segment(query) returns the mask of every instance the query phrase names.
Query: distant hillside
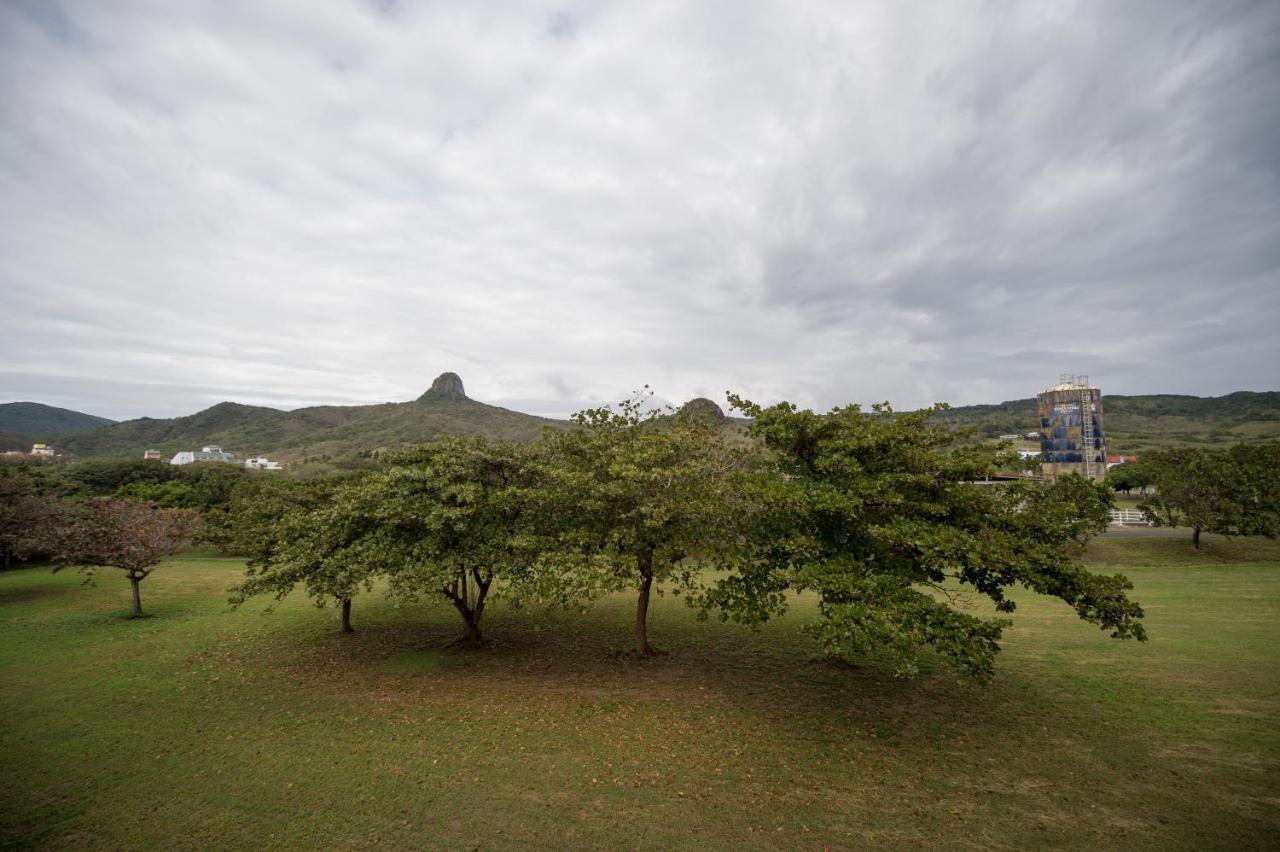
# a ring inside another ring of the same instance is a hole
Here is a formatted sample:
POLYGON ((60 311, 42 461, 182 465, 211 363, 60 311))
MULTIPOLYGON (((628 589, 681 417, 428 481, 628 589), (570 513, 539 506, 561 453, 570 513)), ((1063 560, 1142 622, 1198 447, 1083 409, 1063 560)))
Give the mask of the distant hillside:
MULTIPOLYGON (((1167 446, 1225 446, 1239 442, 1249 443, 1280 439, 1280 392, 1252 392, 1242 391, 1219 397, 1200 397, 1179 395, 1103 396, 1107 449, 1116 452, 1137 452, 1167 446)), ((975 427, 982 436, 993 437, 1002 434, 1024 433, 1039 428, 1035 399, 1022 399, 999 404, 956 407, 944 413, 943 418, 955 424, 975 427)))
POLYGON ((533 416, 467 399, 460 378, 448 372, 437 379, 430 389, 416 401, 364 406, 318 406, 288 411, 224 402, 190 416, 167 419, 140 418, 60 438, 56 449, 79 457, 98 456, 140 457, 145 449, 157 449, 166 455, 214 443, 240 456, 266 453, 285 461, 324 457, 341 458, 416 442, 428 441, 447 434, 477 434, 516 440, 533 440, 546 426, 566 427, 568 423, 533 416))
MULTIPOLYGON (((521 413, 468 399, 459 376, 446 372, 416 401, 363 406, 318 406, 289 411, 225 402, 189 416, 167 419, 142 418, 58 436, 55 449, 81 458, 96 456, 138 458, 146 449, 157 449, 166 455, 214 443, 242 457, 265 453, 286 462, 349 458, 450 434, 478 434, 516 440, 533 440, 547 427, 569 428, 570 423, 521 413)), ((1280 440, 1280 392, 1239 392, 1216 398, 1170 395, 1104 396, 1107 446, 1110 452, 1137 453, 1158 447, 1180 445, 1225 446, 1241 441, 1280 440)), ((1023 434, 1039 427, 1034 398, 987 405, 956 407, 941 415, 954 425, 974 426, 980 435, 1023 434)), ((29 449, 30 436, 45 437, 58 433, 0 426, 11 433, 0 435, 0 443, 13 443, 13 449, 29 449)), ((0 411, 17 407, 60 413, 97 422, 104 420, 32 403, 15 403, 0 407, 0 411)), ((687 414, 697 405, 719 409, 708 401, 694 400, 685 410, 687 414)))
POLYGON ((113 424, 114 420, 33 402, 0 403, 0 431, 14 432, 26 435, 47 438, 73 432, 77 432, 113 424))
POLYGON ((25 452, 30 450, 34 440, 28 435, 16 432, 5 430, 0 430, 0 452, 19 451, 25 452))

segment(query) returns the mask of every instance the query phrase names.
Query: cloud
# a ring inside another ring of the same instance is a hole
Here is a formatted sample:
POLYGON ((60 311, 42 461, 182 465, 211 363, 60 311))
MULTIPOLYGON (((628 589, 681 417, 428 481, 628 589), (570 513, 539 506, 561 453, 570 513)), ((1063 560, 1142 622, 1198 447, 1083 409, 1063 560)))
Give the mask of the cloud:
POLYGON ((1102 3, 904 5, 793 3, 440 5, 410 2, 172 4, 143 1, 119 4, 7 3, 0 19, 0 398, 37 399, 118 418, 189 413, 225 397, 277 407, 413 399, 444 369, 461 373, 472 397, 554 415, 648 384, 673 401, 735 389, 762 400, 788 398, 813 406, 890 399, 899 407, 1028 397, 1063 371, 1088 372, 1109 393, 1213 393, 1278 387, 1280 365, 1280 12, 1274 4, 1102 3))

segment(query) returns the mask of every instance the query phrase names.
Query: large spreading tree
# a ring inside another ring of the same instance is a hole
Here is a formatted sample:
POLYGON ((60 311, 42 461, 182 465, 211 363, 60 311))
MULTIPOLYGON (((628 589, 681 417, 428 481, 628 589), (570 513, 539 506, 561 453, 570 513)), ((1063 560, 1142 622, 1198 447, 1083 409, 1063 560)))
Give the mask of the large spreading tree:
POLYGON ((753 419, 752 429, 766 460, 747 485, 753 505, 748 544, 735 569, 704 596, 704 605, 728 618, 758 622, 782 610, 793 590, 817 593, 821 618, 809 628, 831 654, 851 660, 885 654, 897 673, 913 674, 929 649, 961 671, 980 678, 990 676, 1006 619, 982 616, 957 606, 958 594, 968 589, 987 596, 1003 614, 1016 608, 1005 590, 1016 585, 1066 601, 1083 618, 1122 638, 1144 639, 1141 608, 1127 598, 1128 579, 1090 573, 1075 560, 1079 540, 1106 527, 1110 502, 1108 489, 1074 476, 1049 485, 1024 481, 989 486, 981 481, 1004 461, 1000 449, 958 441, 957 435, 933 422, 936 409, 900 415, 881 405, 868 412, 854 405, 821 415, 784 403, 767 408, 731 395, 731 401, 753 419))
POLYGON ((1181 448, 1151 453, 1143 460, 1154 490, 1139 507, 1158 525, 1190 527, 1195 548, 1199 548, 1203 531, 1224 535, 1263 535, 1274 537, 1280 533, 1280 441, 1254 446, 1238 445, 1227 451, 1212 451, 1195 448, 1181 448))

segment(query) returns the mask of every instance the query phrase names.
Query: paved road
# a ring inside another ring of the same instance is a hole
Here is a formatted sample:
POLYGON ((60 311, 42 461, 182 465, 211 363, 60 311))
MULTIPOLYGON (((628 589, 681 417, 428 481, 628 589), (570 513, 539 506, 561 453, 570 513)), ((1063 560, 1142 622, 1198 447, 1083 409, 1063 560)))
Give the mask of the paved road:
MULTIPOLYGON (((1137 526, 1127 527, 1111 526, 1101 535, 1105 537, 1115 537, 1119 538, 1128 537, 1181 538, 1190 539, 1192 534, 1191 529, 1160 527, 1149 527, 1137 526)), ((1209 533, 1202 533, 1202 541, 1211 537, 1220 537, 1209 533)))

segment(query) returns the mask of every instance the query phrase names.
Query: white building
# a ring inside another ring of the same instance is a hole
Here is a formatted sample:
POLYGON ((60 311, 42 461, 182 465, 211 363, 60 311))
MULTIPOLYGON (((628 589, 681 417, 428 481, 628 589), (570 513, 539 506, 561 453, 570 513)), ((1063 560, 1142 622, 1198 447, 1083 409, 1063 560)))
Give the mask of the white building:
POLYGON ((53 449, 49 446, 43 443, 34 443, 30 455, 35 456, 41 456, 50 457, 54 455, 53 449))
POLYGON ((264 456, 250 458, 245 460, 244 464, 245 468, 250 469, 276 471, 282 470, 281 464, 264 456))
POLYGON ((221 447, 211 445, 203 447, 200 451, 183 451, 178 453, 171 459, 170 464, 175 465, 182 465, 207 461, 233 463, 239 463, 234 455, 223 451, 221 447))

